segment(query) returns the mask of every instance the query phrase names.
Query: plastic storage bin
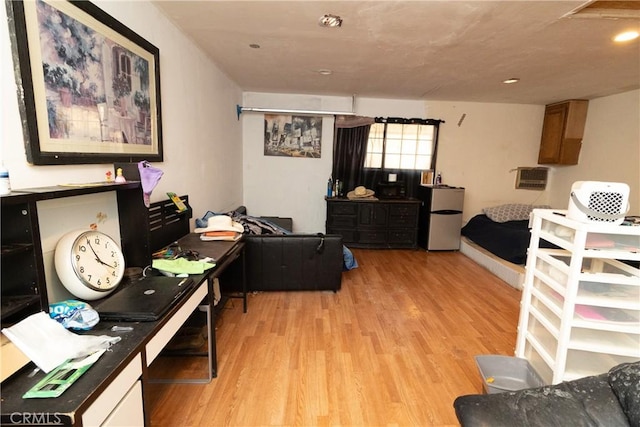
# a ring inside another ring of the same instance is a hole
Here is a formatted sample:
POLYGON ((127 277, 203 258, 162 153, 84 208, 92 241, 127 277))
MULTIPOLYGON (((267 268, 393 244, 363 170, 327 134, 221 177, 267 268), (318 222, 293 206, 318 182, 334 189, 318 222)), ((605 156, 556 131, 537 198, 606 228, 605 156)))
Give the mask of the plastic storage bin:
POLYGON ((526 359, 515 357, 496 355, 480 355, 474 357, 478 368, 483 379, 483 386, 485 393, 491 394, 537 387, 544 386, 545 384, 538 374, 526 359))

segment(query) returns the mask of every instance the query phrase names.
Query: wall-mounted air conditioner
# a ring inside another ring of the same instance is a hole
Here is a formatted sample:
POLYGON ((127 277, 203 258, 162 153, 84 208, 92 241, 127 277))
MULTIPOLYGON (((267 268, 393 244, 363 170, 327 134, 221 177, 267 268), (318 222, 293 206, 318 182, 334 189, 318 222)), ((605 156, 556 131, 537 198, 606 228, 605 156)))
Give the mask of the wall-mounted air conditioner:
POLYGON ((515 186, 516 189, 520 189, 537 190, 541 191, 546 189, 548 174, 548 168, 544 167, 518 167, 515 186))

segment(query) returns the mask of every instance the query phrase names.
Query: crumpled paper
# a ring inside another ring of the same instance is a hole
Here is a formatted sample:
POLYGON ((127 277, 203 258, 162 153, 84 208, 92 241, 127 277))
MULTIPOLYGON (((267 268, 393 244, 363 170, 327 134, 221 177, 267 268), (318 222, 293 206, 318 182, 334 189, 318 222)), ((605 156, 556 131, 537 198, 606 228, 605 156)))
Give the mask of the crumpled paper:
POLYGON ((32 361, 46 374, 67 360, 89 355, 99 350, 108 348, 122 339, 118 336, 114 337, 103 335, 99 336, 86 334, 78 335, 68 330, 60 323, 50 318, 46 312, 39 312, 28 317, 8 328, 3 328, 2 332, 32 361))

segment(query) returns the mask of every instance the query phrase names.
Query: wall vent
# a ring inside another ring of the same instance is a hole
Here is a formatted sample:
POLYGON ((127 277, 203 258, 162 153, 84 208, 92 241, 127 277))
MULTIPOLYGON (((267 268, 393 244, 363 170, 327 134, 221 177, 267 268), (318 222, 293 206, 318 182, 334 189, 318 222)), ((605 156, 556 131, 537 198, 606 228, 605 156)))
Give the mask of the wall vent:
POLYGON ((546 189, 548 174, 548 168, 544 167, 518 167, 515 188, 520 189, 537 190, 541 191, 546 189))

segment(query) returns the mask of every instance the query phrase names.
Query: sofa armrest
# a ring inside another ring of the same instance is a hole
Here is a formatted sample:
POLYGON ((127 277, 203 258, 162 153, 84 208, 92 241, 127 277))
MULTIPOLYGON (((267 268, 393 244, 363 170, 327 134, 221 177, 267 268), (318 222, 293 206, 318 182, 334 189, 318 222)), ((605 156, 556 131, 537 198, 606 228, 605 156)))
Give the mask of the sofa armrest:
POLYGON ((566 426, 573 425, 596 426, 629 426, 628 421, 615 395, 609 385, 606 373, 560 384, 511 392, 481 395, 468 395, 459 397, 453 402, 457 418, 463 427, 476 426, 508 427, 523 426, 566 426))

